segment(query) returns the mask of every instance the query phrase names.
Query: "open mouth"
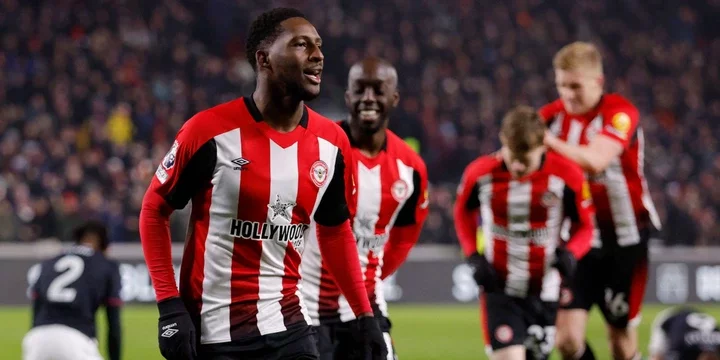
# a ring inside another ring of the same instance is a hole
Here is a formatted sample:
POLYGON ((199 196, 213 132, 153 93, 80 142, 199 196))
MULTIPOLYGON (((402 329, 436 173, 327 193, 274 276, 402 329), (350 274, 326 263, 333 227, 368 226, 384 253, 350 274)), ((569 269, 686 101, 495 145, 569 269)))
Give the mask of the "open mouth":
POLYGON ((362 109, 364 110, 359 110, 359 116, 360 120, 366 120, 368 121, 373 120, 371 121, 377 120, 379 116, 379 112, 377 110, 373 109, 362 109))
POLYGON ((303 72, 305 76, 309 81, 315 85, 317 85, 321 83, 321 77, 322 69, 318 68, 316 69, 308 69, 303 72))

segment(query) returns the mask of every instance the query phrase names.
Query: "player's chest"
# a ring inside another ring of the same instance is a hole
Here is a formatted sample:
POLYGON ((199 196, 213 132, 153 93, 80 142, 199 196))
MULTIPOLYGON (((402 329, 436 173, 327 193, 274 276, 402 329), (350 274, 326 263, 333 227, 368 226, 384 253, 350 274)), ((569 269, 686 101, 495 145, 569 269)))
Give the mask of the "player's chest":
POLYGON ((564 113, 559 113, 554 119, 549 127, 550 131, 561 139, 573 145, 580 145, 587 144, 602 130, 603 120, 602 115, 598 114, 594 116, 576 116, 564 113))
POLYGON ((496 178, 481 184, 479 193, 481 202, 496 215, 505 215, 511 220, 512 216, 527 216, 531 214, 540 214, 561 208, 564 194, 565 182, 560 178, 553 175, 540 174, 532 179, 524 181, 516 181, 506 177, 496 178))
POLYGON ((231 205, 236 198, 238 206, 266 208, 268 206, 285 204, 309 214, 313 208, 318 197, 328 186, 334 171, 337 147, 319 138, 303 138, 294 142, 280 144, 264 136, 254 134, 231 138, 216 138, 217 152, 216 167, 212 182, 214 196, 223 198, 231 205))
POLYGON ((355 225, 371 229, 378 227, 383 227, 390 223, 401 207, 408 199, 414 191, 414 170, 398 159, 385 156, 384 158, 373 161, 366 159, 357 159, 355 163, 356 169, 356 182, 355 201, 356 207, 355 216, 359 223, 355 225))

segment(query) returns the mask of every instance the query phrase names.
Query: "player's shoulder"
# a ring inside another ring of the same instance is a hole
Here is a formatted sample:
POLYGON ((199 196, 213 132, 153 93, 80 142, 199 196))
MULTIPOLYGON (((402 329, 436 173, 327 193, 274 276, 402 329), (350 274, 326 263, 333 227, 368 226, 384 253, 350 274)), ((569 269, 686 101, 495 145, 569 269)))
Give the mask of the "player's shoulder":
POLYGON ((552 151, 548 151, 546 154, 546 159, 548 171, 554 175, 563 179, 567 184, 580 185, 585 181, 585 175, 582 169, 578 164, 556 152, 552 151))
POLYGON ((227 131, 242 126, 244 122, 250 122, 251 115, 243 96, 198 112, 185 122, 181 128, 180 132, 187 132, 193 134, 193 136, 202 138, 205 137, 210 138, 227 131))
POLYGON ((322 115, 306 106, 306 109, 308 113, 308 129, 317 136, 329 142, 338 147, 349 147, 350 142, 346 133, 342 128, 340 123, 332 120, 322 115))
POLYGON ((546 121, 551 119, 560 113, 564 111, 564 106, 560 98, 553 101, 542 106, 538 111, 541 117, 546 121))
POLYGON ((426 164, 420 155, 405 141, 389 129, 386 130, 387 142, 386 144, 387 148, 394 156, 408 165, 418 170, 421 169, 426 170, 426 164))
POLYGON ((475 178, 488 174, 492 172, 496 169, 502 166, 503 161, 501 155, 498 153, 494 154, 484 155, 477 158, 467 165, 464 173, 466 177, 470 177, 475 178))
POLYGON ((617 113, 628 113, 628 115, 632 115, 637 114, 638 110, 634 104, 630 100, 623 96, 619 94, 615 93, 608 93, 603 96, 602 102, 600 107, 600 111, 607 115, 612 116, 617 113))

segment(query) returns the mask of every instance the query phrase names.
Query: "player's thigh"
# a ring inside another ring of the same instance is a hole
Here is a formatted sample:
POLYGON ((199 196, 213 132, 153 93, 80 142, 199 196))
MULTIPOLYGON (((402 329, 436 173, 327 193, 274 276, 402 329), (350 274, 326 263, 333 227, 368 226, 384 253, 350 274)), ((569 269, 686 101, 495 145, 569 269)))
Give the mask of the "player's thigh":
POLYGON ((526 359, 526 348, 521 345, 512 345, 492 352, 489 356, 491 360, 522 360, 526 359))
POLYGON ((536 297, 527 299, 525 309, 527 325, 527 337, 525 342, 526 348, 526 359, 543 360, 548 359, 555 345, 556 333, 556 317, 558 310, 558 302, 549 302, 543 301, 536 297))
POLYGON ((518 303, 518 299, 506 295, 502 293, 491 293, 482 295, 482 318, 483 332, 485 336, 486 348, 489 354, 491 354, 505 348, 517 345, 524 345, 527 335, 527 328, 523 314, 523 309, 518 303))
POLYGON ((640 312, 648 278, 648 246, 644 243, 628 247, 618 248, 607 255, 604 261, 608 271, 608 275, 599 305, 608 325, 617 329, 632 328, 638 324, 640 319, 640 312))

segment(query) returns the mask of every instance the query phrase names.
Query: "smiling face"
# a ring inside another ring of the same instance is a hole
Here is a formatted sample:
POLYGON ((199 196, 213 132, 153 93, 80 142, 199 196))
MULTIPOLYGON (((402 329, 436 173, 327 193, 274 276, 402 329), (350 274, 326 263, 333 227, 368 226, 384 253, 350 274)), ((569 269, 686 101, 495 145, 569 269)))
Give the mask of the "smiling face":
POLYGON ((350 113, 350 122, 366 133, 373 134, 386 128, 389 120, 389 115, 399 102, 399 94, 397 90, 397 74, 395 68, 383 61, 373 58, 368 58, 354 65, 350 70, 348 77, 348 88, 345 94, 346 105, 350 113))
POLYGON ((322 40, 313 25, 304 18, 294 17, 281 22, 282 32, 267 50, 267 57, 260 56, 258 66, 268 70, 268 79, 277 87, 285 90, 285 94, 303 101, 308 101, 317 97, 320 92, 320 86, 324 60, 324 56, 321 50, 322 40))

